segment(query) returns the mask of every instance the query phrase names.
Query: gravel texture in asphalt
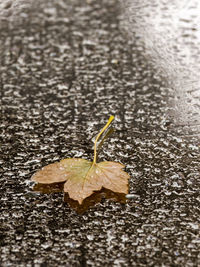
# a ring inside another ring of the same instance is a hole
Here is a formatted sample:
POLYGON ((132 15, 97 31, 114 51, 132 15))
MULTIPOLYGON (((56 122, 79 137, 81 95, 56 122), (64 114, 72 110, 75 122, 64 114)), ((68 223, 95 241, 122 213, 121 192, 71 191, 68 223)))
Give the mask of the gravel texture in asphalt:
MULTIPOLYGON (((177 18, 177 28, 180 20, 187 26, 180 26, 175 43, 179 45, 180 50, 172 50, 173 44, 168 42, 171 26, 166 27, 171 20, 166 14, 168 3, 161 0, 161 7, 156 3, 150 7, 139 7, 139 20, 131 7, 134 1, 129 1, 128 7, 113 0, 72 0, 42 0, 25 2, 26 1, 6 1, 7 6, 0 5, 1 10, 0 15, 0 87, 1 99, 0 134, 0 263, 1 267, 14 266, 153 266, 200 266, 200 195, 200 158, 199 89, 195 74, 199 69, 199 63, 194 65, 199 56, 197 32, 192 22, 193 15, 183 21, 184 14, 177 18), (112 113, 116 118, 113 124, 115 131, 105 142, 99 153, 99 161, 108 160, 120 162, 126 165, 126 170, 130 175, 130 193, 133 197, 126 201, 123 197, 104 190, 94 199, 89 199, 89 208, 82 209, 61 192, 61 186, 39 188, 42 193, 33 190, 34 184, 30 180, 31 176, 43 166, 65 158, 74 157, 93 159, 93 139, 112 113), (193 68, 181 69, 181 60, 187 60, 193 68), (155 14, 160 14, 161 27, 156 28, 156 18, 155 14), (156 29, 163 30, 161 44, 159 49, 159 33, 156 29), (192 52, 185 57, 184 47, 189 47, 192 52), (191 79, 182 75, 187 70, 191 71, 191 79), (157 4, 160 8, 154 13, 157 4)), ((192 10, 187 5, 182 10, 192 10)))

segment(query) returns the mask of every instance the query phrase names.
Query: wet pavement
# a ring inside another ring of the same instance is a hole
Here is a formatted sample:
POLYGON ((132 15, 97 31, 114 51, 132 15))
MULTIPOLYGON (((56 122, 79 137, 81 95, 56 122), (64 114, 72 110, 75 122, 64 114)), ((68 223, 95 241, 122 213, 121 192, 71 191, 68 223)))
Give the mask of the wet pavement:
MULTIPOLYGON (((1 81, 0 156, 0 173, 2 174, 0 186, 0 266, 7 266, 200 266, 200 260, 200 194, 200 161, 199 84, 198 79, 199 57, 197 32, 190 18, 185 22, 191 34, 181 35, 184 27, 180 26, 175 43, 179 43, 179 51, 173 50, 173 42, 167 47, 168 27, 165 9, 160 8, 161 24, 166 40, 161 38, 159 51, 158 34, 153 27, 155 4, 151 9, 147 9, 141 18, 148 16, 148 27, 144 27, 146 20, 131 20, 135 11, 129 8, 124 10, 117 1, 41 0, 17 10, 11 6, 6 8, 6 13, 1 10, 0 42, 1 60, 0 67, 1 81), (112 113, 116 118, 113 124, 115 131, 104 143, 99 154, 99 160, 107 160, 118 161, 126 165, 126 170, 130 175, 130 193, 133 197, 127 201, 121 196, 103 191, 94 199, 88 199, 88 209, 80 210, 68 197, 63 195, 61 185, 45 188, 43 193, 34 190, 34 184, 30 180, 32 174, 43 166, 68 157, 80 157, 91 160, 93 156, 93 139, 112 113), (189 47, 191 52, 185 59, 183 47, 189 47), (182 64, 181 60, 187 60, 187 65, 182 64), (170 61, 168 55, 174 55, 170 61)), ((165 1, 160 2, 166 7, 165 1)))

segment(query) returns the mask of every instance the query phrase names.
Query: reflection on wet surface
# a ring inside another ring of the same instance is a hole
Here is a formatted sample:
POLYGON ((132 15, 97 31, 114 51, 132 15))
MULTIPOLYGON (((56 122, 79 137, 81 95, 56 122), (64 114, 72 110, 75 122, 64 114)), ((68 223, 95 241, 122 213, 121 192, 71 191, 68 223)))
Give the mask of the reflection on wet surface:
POLYGON ((165 113, 173 118, 174 128, 182 129, 182 136, 199 136, 200 124, 200 83, 199 79, 200 65, 200 2, 195 0, 187 1, 182 1, 176 0, 168 2, 162 1, 145 1, 139 2, 136 0, 130 0, 122 3, 125 7, 126 19, 126 29, 128 29, 129 38, 139 37, 140 44, 144 46, 146 55, 150 60, 155 69, 165 77, 169 88, 168 102, 169 111, 165 113))
MULTIPOLYGON (((113 192, 110 190, 103 188, 102 190, 94 192, 91 196, 86 198, 81 205, 76 201, 70 198, 68 194, 64 192, 64 202, 65 202, 79 214, 83 214, 84 213, 89 209, 98 203, 99 203, 104 199, 109 199, 113 201, 121 203, 121 204, 125 204, 127 201, 126 195, 121 193, 117 193, 113 192)), ((34 191, 39 192, 45 194, 47 194, 59 192, 63 192, 64 183, 55 183, 57 184, 52 184, 48 185, 44 184, 36 184, 33 188, 34 191)))
POLYGON ((64 183, 47 184, 42 184, 38 183, 39 184, 35 184, 33 188, 34 191, 44 193, 42 194, 47 194, 59 192, 63 192, 64 184, 64 183))

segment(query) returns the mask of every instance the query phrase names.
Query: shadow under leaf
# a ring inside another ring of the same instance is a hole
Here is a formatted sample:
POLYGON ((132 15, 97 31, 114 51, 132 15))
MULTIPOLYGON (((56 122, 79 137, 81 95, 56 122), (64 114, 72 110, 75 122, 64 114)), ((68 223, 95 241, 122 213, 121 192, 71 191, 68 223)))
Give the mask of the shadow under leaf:
MULTIPOLYGON (((85 212, 90 208, 98 203, 100 203, 102 199, 110 199, 113 201, 123 204, 127 203, 126 194, 113 192, 112 191, 108 189, 103 188, 99 191, 96 191, 90 196, 85 199, 81 205, 77 202, 79 201, 74 200, 69 197, 68 193, 64 193, 64 202, 66 203, 72 208, 79 214, 83 214, 85 212)), ((34 185, 33 190, 44 194, 63 192, 64 188, 64 183, 45 184, 41 184, 39 183, 34 185)))

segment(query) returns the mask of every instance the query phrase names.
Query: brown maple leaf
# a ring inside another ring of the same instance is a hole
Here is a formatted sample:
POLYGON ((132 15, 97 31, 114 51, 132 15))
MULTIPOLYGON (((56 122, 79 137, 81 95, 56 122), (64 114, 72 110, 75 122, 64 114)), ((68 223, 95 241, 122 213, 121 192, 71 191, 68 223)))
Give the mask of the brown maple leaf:
POLYGON ((64 187, 64 192, 68 192, 71 199, 77 200, 82 205, 83 200, 89 196, 95 191, 98 191, 102 189, 102 187, 109 189, 115 192, 127 194, 128 192, 128 181, 130 177, 127 173, 123 171, 124 165, 116 162, 107 161, 98 163, 96 163, 97 154, 96 149, 97 142, 101 135, 107 128, 114 118, 115 117, 111 116, 107 123, 98 135, 95 141, 94 148, 94 158, 93 162, 84 159, 78 158, 73 158, 65 159, 55 163, 49 165, 43 168, 32 176, 32 180, 39 183, 48 184, 61 182, 65 182, 64 187))

